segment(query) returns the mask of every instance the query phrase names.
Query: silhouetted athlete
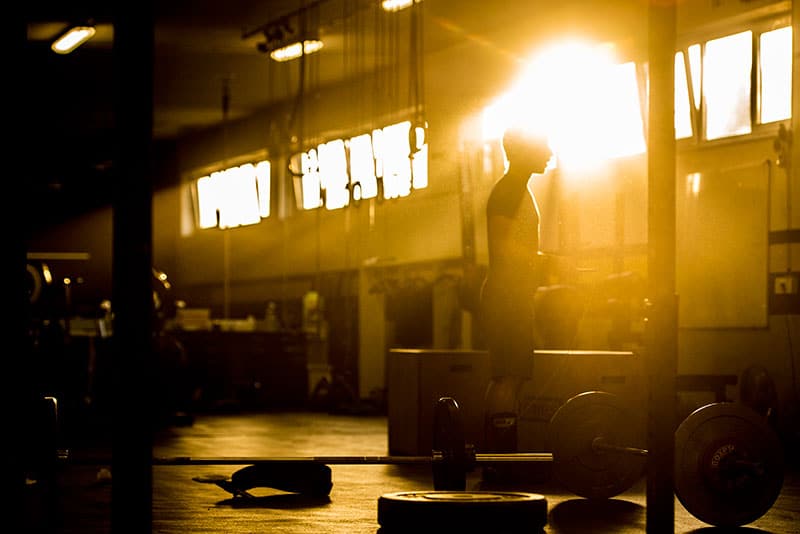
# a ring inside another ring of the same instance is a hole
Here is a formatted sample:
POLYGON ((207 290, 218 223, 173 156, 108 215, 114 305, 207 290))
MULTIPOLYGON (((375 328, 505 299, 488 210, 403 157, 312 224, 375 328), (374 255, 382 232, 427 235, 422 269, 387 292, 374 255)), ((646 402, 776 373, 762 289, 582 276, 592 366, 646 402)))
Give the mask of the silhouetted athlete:
POLYGON ((534 175, 543 173, 552 154, 545 137, 515 127, 506 131, 502 141, 508 164, 506 172, 493 187, 487 202, 488 273, 481 290, 481 308, 491 365, 492 377, 485 396, 485 449, 490 452, 515 452, 517 447, 518 394, 524 382, 531 377, 533 353, 536 346, 534 330, 534 295, 542 277, 539 266, 539 212, 530 184, 534 175))

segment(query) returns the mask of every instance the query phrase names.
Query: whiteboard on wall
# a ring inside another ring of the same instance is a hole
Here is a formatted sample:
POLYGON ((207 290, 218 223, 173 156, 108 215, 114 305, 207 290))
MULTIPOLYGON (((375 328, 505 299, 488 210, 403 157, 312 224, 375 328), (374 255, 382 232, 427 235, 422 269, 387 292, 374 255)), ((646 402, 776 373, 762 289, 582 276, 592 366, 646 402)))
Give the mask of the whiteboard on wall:
POLYGON ((764 161, 734 168, 686 175, 678 179, 676 201, 676 284, 679 300, 679 326, 687 328, 766 327, 768 319, 767 299, 768 259, 768 199, 769 167, 764 161))

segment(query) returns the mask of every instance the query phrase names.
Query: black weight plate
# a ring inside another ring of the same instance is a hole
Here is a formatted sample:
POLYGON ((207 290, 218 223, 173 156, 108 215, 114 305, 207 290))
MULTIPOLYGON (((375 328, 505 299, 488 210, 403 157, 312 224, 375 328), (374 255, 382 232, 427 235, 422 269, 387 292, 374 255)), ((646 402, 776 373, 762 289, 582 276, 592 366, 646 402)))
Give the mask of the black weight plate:
POLYGON ((590 391, 573 396, 555 412, 548 426, 548 435, 553 456, 553 473, 566 488, 577 495, 588 498, 601 499, 609 498, 624 492, 643 476, 646 463, 646 457, 623 453, 593 450, 592 441, 600 436, 607 442, 618 446, 640 448, 644 439, 643 423, 633 412, 625 407, 619 397, 610 393, 598 391, 590 391))
POLYGON ((770 509, 780 493, 783 483, 784 461, 782 445, 777 435, 760 415, 750 408, 742 404, 726 402, 710 404, 697 409, 680 424, 676 432, 675 457, 675 492, 680 502, 693 516, 711 525, 727 527, 745 525, 758 519, 770 509))
POLYGON ((441 453, 441 461, 434 462, 432 466, 434 489, 440 491, 462 491, 466 489, 466 482, 468 467, 463 422, 459 406, 455 399, 451 397, 442 397, 436 403, 434 415, 433 442, 433 451, 441 453))
POLYGON ((433 532, 437 530, 444 532, 455 532, 461 529, 467 532, 484 531, 488 533, 507 532, 539 532, 547 523, 547 500, 543 495, 523 492, 496 492, 484 491, 472 492, 423 491, 419 492, 403 492, 384 494, 378 500, 378 521, 384 532, 433 532))

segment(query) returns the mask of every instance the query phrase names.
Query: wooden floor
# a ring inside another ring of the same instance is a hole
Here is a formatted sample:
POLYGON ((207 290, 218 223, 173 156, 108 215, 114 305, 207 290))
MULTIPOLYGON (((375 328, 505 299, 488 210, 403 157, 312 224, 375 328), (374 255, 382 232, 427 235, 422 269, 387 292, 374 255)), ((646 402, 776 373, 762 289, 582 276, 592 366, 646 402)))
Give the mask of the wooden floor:
MULTIPOLYGON (((429 467, 418 465, 333 465, 333 488, 328 498, 317 499, 266 489, 255 489, 256 499, 235 498, 215 485, 195 482, 192 477, 214 474, 231 475, 238 466, 153 466, 152 532, 169 534, 204 533, 381 533, 377 517, 377 499, 385 493, 433 490, 429 467)), ((384 416, 331 415, 323 413, 197 415, 190 426, 172 426, 158 433, 154 456, 320 456, 339 455, 379 456, 387 454, 387 420, 384 416)), ((102 466, 62 466, 57 503, 48 507, 38 498, 36 484, 29 486, 27 515, 29 532, 111 533, 111 489, 114 477, 102 466)), ((646 503, 644 479, 616 498, 597 502, 579 498, 555 484, 550 478, 541 476, 518 490, 541 494, 547 499, 548 517, 543 533, 629 533, 646 531, 646 503)), ((782 492, 774 506, 757 521, 733 531, 751 534, 763 533, 782 534, 800 533, 800 477, 795 466, 787 471, 782 492)), ((674 533, 702 533, 723 532, 691 516, 676 499, 674 511, 674 533)), ((487 489, 479 468, 469 475, 468 491, 487 489)), ((518 532, 538 532, 522 524, 518 532)), ((428 532, 421 519, 417 533, 428 532)))

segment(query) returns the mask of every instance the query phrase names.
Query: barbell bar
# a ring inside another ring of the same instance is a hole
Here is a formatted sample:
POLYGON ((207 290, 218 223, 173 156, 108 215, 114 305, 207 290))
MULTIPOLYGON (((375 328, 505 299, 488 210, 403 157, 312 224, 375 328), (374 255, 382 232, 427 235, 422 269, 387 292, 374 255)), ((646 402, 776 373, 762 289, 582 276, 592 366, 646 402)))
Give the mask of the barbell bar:
MULTIPOLYGON (((434 450, 430 456, 417 455, 367 456, 303 456, 281 457, 225 457, 157 456, 152 458, 152 465, 157 466, 223 465, 279 464, 283 465, 288 464, 316 463, 330 465, 427 465, 449 461, 442 452, 434 450)), ((527 453, 499 453, 495 454, 475 453, 469 456, 472 465, 504 463, 553 462, 553 453, 540 452, 529 452, 527 453)), ((112 459, 70 457, 69 451, 63 449, 58 452, 60 461, 72 465, 87 465, 110 464, 112 459)))
MULTIPOLYGON (((152 463, 156 465, 236 465, 281 463, 319 463, 331 465, 426 465, 438 462, 446 462, 443 452, 433 450, 431 456, 324 456, 292 457, 190 457, 186 456, 170 457, 154 457, 152 463)), ((507 462, 519 463, 524 462, 552 462, 552 453, 512 453, 494 454, 476 453, 471 457, 471 462, 477 464, 507 462)))
MULTIPOLYGON (((557 456, 564 447, 556 445, 553 452, 476 453, 473 445, 465 443, 462 417, 458 403, 451 397, 442 397, 436 402, 433 431, 434 441, 431 455, 389 456, 225 457, 203 457, 181 456, 152 458, 152 466, 220 465, 259 465, 258 470, 252 470, 248 477, 249 483, 254 484, 254 471, 269 479, 270 488, 286 490, 296 487, 296 481, 290 480, 293 466, 299 470, 301 464, 350 465, 428 465, 432 467, 434 489, 445 491, 463 491, 466 487, 466 475, 476 467, 494 464, 551 463, 561 465, 557 456), (270 467, 286 476, 268 476, 270 467)), ((615 432, 609 421, 604 421, 602 430, 593 441, 589 439, 595 454, 610 457, 620 453, 638 456, 646 454, 645 450, 617 445, 607 437, 615 432)), ((583 473, 577 472, 567 486, 576 494, 587 497, 606 497, 620 493, 630 487, 632 481, 626 480, 605 486, 603 495, 592 489, 592 481, 583 473)), ((68 449, 57 449, 57 455, 59 462, 75 465, 87 465, 110 464, 110 460, 95 457, 87 458, 72 455, 68 449)), ((618 466, 615 461, 603 468, 606 480, 620 479, 618 466)), ((616 401, 616 397, 598 391, 584 397, 592 405, 603 399, 616 401)), ((557 423, 558 419, 576 410, 564 410, 576 402, 571 399, 552 420, 557 423)), ((577 436, 567 435, 563 439, 574 440, 577 436)))

